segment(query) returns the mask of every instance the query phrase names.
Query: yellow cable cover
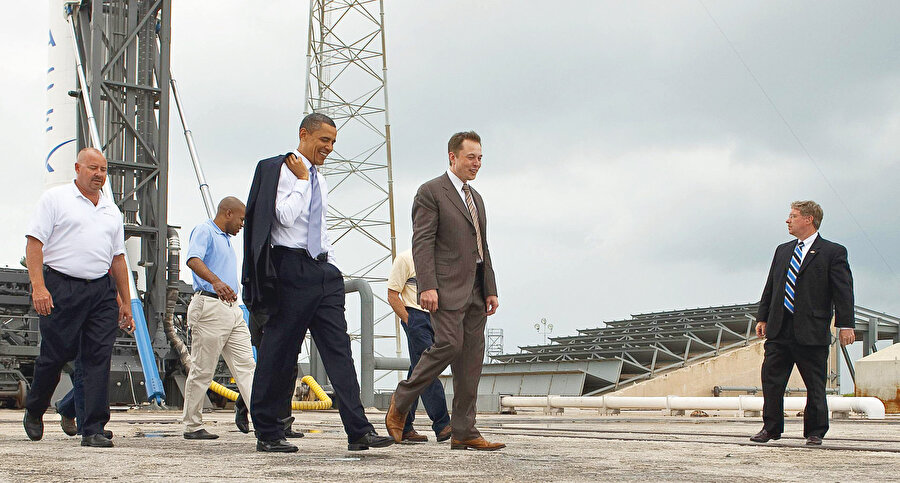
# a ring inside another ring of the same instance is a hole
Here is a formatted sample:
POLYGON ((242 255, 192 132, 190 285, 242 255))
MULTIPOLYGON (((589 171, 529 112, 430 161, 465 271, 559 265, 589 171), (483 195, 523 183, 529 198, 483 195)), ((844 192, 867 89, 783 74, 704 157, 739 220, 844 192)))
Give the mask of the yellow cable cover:
MULTIPOLYGON (((321 387, 311 376, 307 375, 300 380, 307 384, 318 400, 316 401, 292 401, 292 410, 326 410, 331 408, 332 404, 332 400, 324 391, 321 387)), ((239 393, 228 388, 213 380, 210 385, 210 390, 230 400, 234 401, 238 398, 239 393)))

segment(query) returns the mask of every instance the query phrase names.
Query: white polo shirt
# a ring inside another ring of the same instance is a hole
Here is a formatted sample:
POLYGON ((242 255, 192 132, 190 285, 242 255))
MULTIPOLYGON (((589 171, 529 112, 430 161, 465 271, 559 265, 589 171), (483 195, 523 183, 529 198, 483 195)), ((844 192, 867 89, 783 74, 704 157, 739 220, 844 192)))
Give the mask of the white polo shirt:
POLYGON ((96 206, 80 192, 74 182, 47 190, 41 196, 34 216, 26 234, 42 242, 44 264, 69 276, 87 279, 96 279, 106 274, 110 268, 113 257, 125 253, 124 238, 124 227, 121 213, 114 203, 102 193, 96 206))

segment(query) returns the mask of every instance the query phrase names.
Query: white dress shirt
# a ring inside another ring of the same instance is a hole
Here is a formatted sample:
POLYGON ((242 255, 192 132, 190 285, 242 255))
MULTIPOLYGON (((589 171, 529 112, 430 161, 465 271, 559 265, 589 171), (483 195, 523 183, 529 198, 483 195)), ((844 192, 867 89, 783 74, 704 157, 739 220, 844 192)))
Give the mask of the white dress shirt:
MULTIPOLYGON (((804 245, 801 249, 801 254, 800 261, 801 267, 805 257, 810 250, 811 246, 818 236, 818 232, 815 232, 811 235, 803 240, 804 245)), ((798 240, 798 242, 802 240, 798 240)))
POLYGON ((121 213, 114 203, 101 192, 97 205, 83 195, 74 182, 46 190, 39 200, 35 215, 26 233, 43 244, 43 264, 72 277, 88 279, 97 279, 108 273, 113 257, 125 253, 123 220, 121 213))
MULTIPOLYGON (((448 169, 447 173, 452 183, 456 189, 458 195, 460 196, 464 206, 468 207, 467 202, 466 204, 465 194, 463 190, 463 185, 465 184, 452 170, 448 169)), ((473 205, 474 203, 474 197, 473 199, 473 205)), ((477 212, 477 206, 476 208, 476 214, 477 212)))
MULTIPOLYGON (((287 163, 283 163, 280 171, 275 204, 276 219, 271 230, 271 241, 272 245, 303 249, 307 249, 310 204, 311 190, 311 181, 298 179, 288 167, 287 163)), ((328 262, 336 267, 340 268, 336 262, 333 247, 329 239, 325 220, 327 209, 327 197, 328 189, 324 176, 317 167, 317 180, 322 199, 322 245, 328 253, 328 262)), ((301 154, 295 150, 294 154, 309 170, 312 164, 301 154)))

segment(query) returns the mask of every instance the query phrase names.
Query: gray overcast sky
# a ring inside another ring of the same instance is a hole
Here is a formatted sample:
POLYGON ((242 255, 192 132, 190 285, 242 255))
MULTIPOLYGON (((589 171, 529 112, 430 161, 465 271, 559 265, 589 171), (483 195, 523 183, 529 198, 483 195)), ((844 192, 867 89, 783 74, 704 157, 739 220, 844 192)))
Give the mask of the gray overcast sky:
MULTIPOLYGON (((791 200, 815 199, 825 208, 822 236, 848 246, 860 306, 900 315, 900 229, 897 196, 900 143, 900 3, 887 1, 704 1, 709 10, 813 158, 812 163, 698 1, 573 2, 514 2, 389 0, 385 2, 398 247, 409 247, 409 209, 416 186, 446 169, 446 140, 453 131, 476 128, 484 139, 484 165, 475 184, 486 200, 491 246, 499 284, 501 307, 488 326, 505 328, 506 351, 542 340, 532 325, 545 316, 562 336, 634 313, 757 301, 776 245, 789 239, 784 223, 791 200)), ((246 196, 256 160, 296 147, 296 127, 302 114, 308 2, 174 1, 172 62, 213 194, 246 196)), ((0 33, 0 55, 4 65, 0 83, 0 130, 4 139, 6 176, 0 178, 3 201, 0 264, 16 265, 24 247, 23 233, 42 187, 47 19, 45 2, 15 2, 5 6, 8 21, 0 33)), ((205 219, 174 112, 172 116, 170 224, 190 227, 205 219)))

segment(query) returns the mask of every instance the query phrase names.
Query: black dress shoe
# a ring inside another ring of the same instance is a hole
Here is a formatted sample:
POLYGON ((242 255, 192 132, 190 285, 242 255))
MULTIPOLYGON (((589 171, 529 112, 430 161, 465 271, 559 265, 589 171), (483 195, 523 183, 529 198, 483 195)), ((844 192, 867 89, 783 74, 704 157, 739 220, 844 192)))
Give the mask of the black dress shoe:
POLYGON ((239 396, 235 403, 235 425, 241 432, 246 434, 249 433, 249 416, 248 418, 249 411, 241 396, 239 396))
POLYGON ((43 434, 43 425, 42 416, 34 416, 26 409, 23 421, 25 431, 30 440, 37 441, 41 439, 43 434))
POLYGON ((283 453, 296 452, 300 449, 296 446, 287 442, 284 438, 281 439, 268 441, 258 440, 257 445, 257 452, 276 452, 283 453))
POLYGON ((766 430, 762 430, 750 438, 751 441, 759 443, 764 443, 770 440, 777 440, 781 438, 781 433, 770 433, 766 430))
POLYGON ((823 441, 823 438, 818 436, 809 436, 806 441, 806 445, 816 445, 814 446, 822 445, 823 441))
POLYGON ((292 424, 295 420, 295 417, 290 416, 279 421, 283 424, 283 432, 285 438, 301 438, 305 435, 301 432, 297 432, 292 429, 292 424))
POLYGON ((196 431, 190 432, 184 432, 183 435, 184 439, 193 440, 210 440, 219 438, 219 436, 211 433, 204 429, 201 429, 196 431))
POLYGON ((114 445, 112 441, 101 434, 94 434, 82 437, 81 446, 92 447, 113 447, 114 445))
POLYGON ((377 448, 389 446, 394 443, 394 439, 390 437, 379 436, 373 429, 372 431, 353 441, 348 444, 348 450, 353 451, 368 450, 370 447, 377 448))

